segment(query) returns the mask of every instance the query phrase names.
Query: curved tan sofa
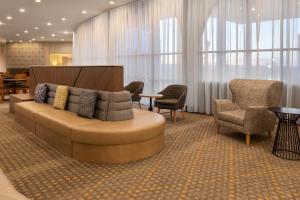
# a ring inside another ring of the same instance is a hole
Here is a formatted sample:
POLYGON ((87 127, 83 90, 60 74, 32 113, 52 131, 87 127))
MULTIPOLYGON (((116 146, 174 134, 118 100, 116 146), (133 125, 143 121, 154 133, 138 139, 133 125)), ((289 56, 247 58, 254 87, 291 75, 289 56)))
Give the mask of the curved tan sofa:
POLYGON ((89 119, 78 117, 76 113, 65 110, 59 110, 55 109, 49 104, 40 104, 33 102, 23 102, 15 104, 15 117, 16 121, 58 150, 64 154, 82 162, 95 163, 122 163, 136 161, 159 153, 164 148, 164 138, 165 120, 163 116, 149 111, 133 109, 134 118, 129 120, 121 121, 104 121, 97 119, 89 119))

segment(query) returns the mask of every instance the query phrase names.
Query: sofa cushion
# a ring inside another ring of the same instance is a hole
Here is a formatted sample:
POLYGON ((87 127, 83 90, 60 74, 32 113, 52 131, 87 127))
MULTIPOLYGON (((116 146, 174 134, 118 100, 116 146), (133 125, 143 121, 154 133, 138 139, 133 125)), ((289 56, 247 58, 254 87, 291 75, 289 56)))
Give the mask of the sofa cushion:
POLYGON ((107 145, 112 145, 129 144, 148 140, 156 137, 164 132, 165 126, 165 119, 162 115, 155 113, 143 110, 133 109, 134 116, 134 120, 120 121, 116 122, 108 121, 103 121, 97 120, 97 123, 93 123, 81 125, 74 127, 71 135, 72 141, 84 144, 107 145))
POLYGON ((58 86, 56 92, 54 101, 53 106, 55 108, 63 110, 65 109, 66 104, 68 96, 68 87, 66 86, 58 86))
POLYGON ((48 87, 47 86, 45 83, 41 83, 37 85, 35 90, 35 94, 34 98, 35 102, 40 103, 44 103, 46 99, 48 87))
POLYGON ((246 112, 246 110, 238 109, 239 110, 227 111, 226 111, 218 113, 218 118, 221 120, 233 123, 239 125, 243 126, 244 125, 244 121, 246 112))
POLYGON ((72 128, 73 128, 80 125, 97 123, 99 120, 90 119, 78 117, 77 114, 69 111, 63 110, 53 109, 52 107, 52 110, 48 110, 44 112, 38 112, 35 117, 35 122, 47 128, 65 136, 71 138, 71 132, 72 128))
POLYGON ((95 106, 97 98, 98 95, 96 91, 82 91, 79 98, 79 102, 78 115, 82 117, 85 117, 91 119, 93 118, 95 106))
POLYGON ((15 112, 22 115, 27 117, 28 118, 32 120, 34 120, 34 118, 36 113, 42 111, 53 110, 53 107, 51 105, 47 104, 35 103, 37 102, 31 101, 27 101, 25 102, 20 102, 15 104, 15 112))

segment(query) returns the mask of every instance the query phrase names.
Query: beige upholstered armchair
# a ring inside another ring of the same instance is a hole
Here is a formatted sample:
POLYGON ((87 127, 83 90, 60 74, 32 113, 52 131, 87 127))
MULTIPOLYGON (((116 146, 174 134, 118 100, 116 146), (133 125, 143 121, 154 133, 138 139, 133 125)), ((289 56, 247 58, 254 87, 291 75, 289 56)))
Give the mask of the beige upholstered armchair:
POLYGON ((232 93, 232 100, 214 100, 214 111, 215 121, 218 126, 225 126, 241 132, 246 134, 246 144, 249 145, 251 135, 264 132, 268 132, 269 136, 273 130, 276 122, 276 117, 272 112, 268 111, 268 107, 276 107, 280 105, 281 97, 282 97, 283 83, 279 81, 261 80, 248 80, 236 79, 229 82, 229 87, 232 93))

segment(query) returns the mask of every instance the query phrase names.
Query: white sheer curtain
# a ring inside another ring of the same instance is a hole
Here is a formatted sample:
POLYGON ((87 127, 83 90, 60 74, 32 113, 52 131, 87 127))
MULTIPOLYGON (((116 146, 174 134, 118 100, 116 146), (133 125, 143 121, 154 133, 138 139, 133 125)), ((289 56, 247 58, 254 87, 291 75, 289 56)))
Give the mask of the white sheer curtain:
POLYGON ((175 83, 181 83, 183 75, 182 44, 183 5, 183 0, 147 0, 145 1, 139 1, 111 10, 109 23, 110 27, 109 32, 109 47, 110 63, 115 64, 120 64, 125 65, 125 83, 135 80, 145 81, 145 87, 144 91, 148 93, 158 92, 167 85, 175 83))
POLYGON ((300 73, 300 10, 299 1, 293 0, 209 0, 189 0, 188 28, 187 63, 188 71, 187 78, 190 91, 187 103, 190 111, 212 114, 212 103, 214 99, 230 97, 227 83, 232 79, 237 78, 266 79, 279 80, 283 80, 286 85, 284 95, 284 105, 292 107, 299 107, 300 83, 299 75, 300 73))
POLYGON ((290 107, 300 107, 300 75, 300 0, 148 0, 140 0, 111 10, 82 24, 76 29, 74 37, 74 64, 82 65, 93 64, 120 64, 125 66, 125 84, 131 81, 138 80, 145 81, 145 93, 158 92, 169 84, 179 83, 188 84, 188 91, 187 105, 189 111, 212 114, 212 101, 217 98, 230 98, 230 93, 228 89, 228 83, 231 79, 238 78, 265 79, 280 80, 284 81, 285 87, 283 104, 290 107))
POLYGON ((94 18, 85 22, 78 26, 74 33, 73 37, 73 63, 76 65, 99 65, 108 63, 108 12, 105 12, 94 18))

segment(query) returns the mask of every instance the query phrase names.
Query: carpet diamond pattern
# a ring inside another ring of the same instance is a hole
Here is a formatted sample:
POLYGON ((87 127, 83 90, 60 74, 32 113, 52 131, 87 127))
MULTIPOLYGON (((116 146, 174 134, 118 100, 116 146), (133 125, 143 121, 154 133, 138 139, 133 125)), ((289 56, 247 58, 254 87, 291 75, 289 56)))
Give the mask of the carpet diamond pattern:
POLYGON ((266 134, 254 136, 250 147, 245 146, 243 135, 223 129, 221 133, 217 133, 217 128, 214 124, 213 117, 209 116, 193 114, 186 114, 186 120, 179 120, 175 126, 169 119, 166 131, 166 147, 159 155, 134 163, 114 165, 96 165, 81 163, 60 154, 33 134, 14 122, 14 116, 8 113, 8 109, 0 109, 0 166, 17 190, 29 198, 38 200, 53 199, 76 199, 81 200, 108 199, 115 200, 134 199, 153 200, 198 199, 300 199, 300 162, 283 160, 271 154, 274 137, 270 140, 266 134))

